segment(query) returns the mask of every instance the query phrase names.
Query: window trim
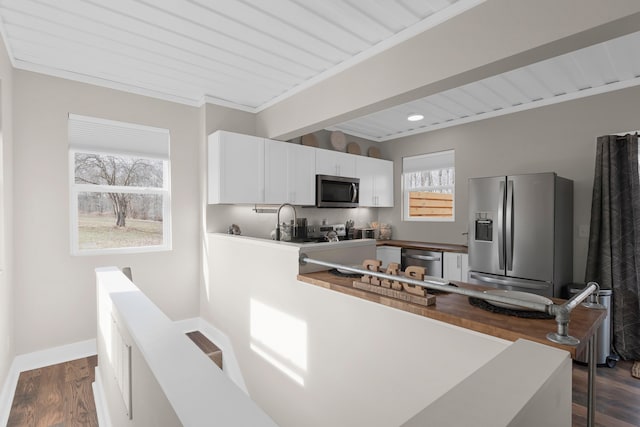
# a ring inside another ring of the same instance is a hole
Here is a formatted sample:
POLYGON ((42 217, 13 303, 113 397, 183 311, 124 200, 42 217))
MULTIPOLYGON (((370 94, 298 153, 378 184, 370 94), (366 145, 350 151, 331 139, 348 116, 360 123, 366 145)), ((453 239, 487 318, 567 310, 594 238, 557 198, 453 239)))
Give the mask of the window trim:
POLYGON ((72 256, 116 255, 127 254, 172 251, 171 198, 170 159, 159 159, 152 156, 134 155, 127 153, 117 153, 75 148, 69 148, 69 169, 70 219, 70 247, 72 256), (113 192, 114 188, 119 192, 138 194, 163 194, 163 244, 154 246, 144 246, 117 248, 81 249, 79 245, 78 214, 78 194, 84 192, 92 192, 96 193, 113 192), (164 161, 163 180, 163 187, 136 187, 101 185, 75 183, 75 156, 78 153, 116 156, 119 155, 164 161))
MULTIPOLYGON (((404 159, 414 157, 424 157, 432 155, 435 155, 447 152, 452 152, 453 156, 453 168, 455 174, 455 149, 442 150, 435 152, 414 155, 403 157, 403 161, 401 173, 401 188, 402 202, 401 209, 403 222, 456 222, 456 186, 457 180, 455 180, 453 186, 441 186, 439 187, 446 188, 452 187, 453 203, 452 210, 452 214, 450 218, 438 217, 409 217, 409 192, 406 186, 406 181, 405 174, 410 172, 404 172, 404 159)), ((416 191, 425 191, 423 190, 413 189, 416 191)), ((435 188, 435 186, 430 188, 435 188)))

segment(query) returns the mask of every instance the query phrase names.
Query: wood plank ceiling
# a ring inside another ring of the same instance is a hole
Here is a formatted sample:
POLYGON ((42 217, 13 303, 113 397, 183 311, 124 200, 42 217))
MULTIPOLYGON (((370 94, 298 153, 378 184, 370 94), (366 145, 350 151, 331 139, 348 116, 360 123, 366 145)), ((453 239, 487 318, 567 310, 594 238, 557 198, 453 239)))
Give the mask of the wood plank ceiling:
POLYGON ((1 0, 0 8, 3 36, 14 67, 135 92, 193 105, 212 102, 254 112, 274 103, 303 86, 318 81, 331 73, 403 40, 479 3, 484 0, 216 0, 1 0))
MULTIPOLYGON (((0 0, 0 29, 14 67, 198 106, 208 102, 257 113, 297 92, 479 4, 485 0, 123 0, 0 0)), ((630 86, 640 84, 640 34, 636 33, 547 60, 340 124, 329 128, 376 141, 383 141, 630 86), (426 117, 420 122, 407 122, 409 113, 421 113, 426 117)))
POLYGON ((627 35, 491 77, 384 110, 331 127, 330 130, 340 130, 345 133, 377 141, 384 141, 474 121, 620 89, 640 84, 640 32, 627 35), (424 119, 417 122, 408 122, 407 117, 415 112, 424 115, 424 119))

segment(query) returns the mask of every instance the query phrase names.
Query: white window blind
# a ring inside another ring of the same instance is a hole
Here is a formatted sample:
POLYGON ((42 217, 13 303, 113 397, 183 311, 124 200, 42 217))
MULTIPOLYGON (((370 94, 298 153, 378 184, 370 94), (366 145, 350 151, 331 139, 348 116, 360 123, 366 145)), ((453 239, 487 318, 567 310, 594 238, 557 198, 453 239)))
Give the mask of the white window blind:
POLYGON ((113 121, 73 114, 69 114, 68 128, 69 136, 69 145, 72 150, 138 156, 163 160, 169 160, 169 131, 165 129, 113 121))
POLYGON ((440 152, 403 158, 403 173, 408 173, 449 168, 454 166, 454 150, 449 150, 440 152))

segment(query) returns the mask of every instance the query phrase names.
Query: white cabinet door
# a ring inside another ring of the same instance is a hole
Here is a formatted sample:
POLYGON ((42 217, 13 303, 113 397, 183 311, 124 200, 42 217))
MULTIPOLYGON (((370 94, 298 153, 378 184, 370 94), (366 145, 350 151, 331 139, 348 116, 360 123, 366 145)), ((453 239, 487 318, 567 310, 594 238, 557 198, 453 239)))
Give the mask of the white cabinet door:
POLYGON ((374 187, 374 191, 376 199, 376 206, 381 207, 394 207, 393 163, 392 161, 382 160, 378 160, 377 164, 378 172, 375 176, 374 187))
POLYGON ((356 177, 360 179, 359 186, 360 193, 359 198, 359 206, 364 207, 371 207, 376 206, 375 199, 374 185, 377 165, 376 159, 372 158, 359 156, 356 160, 356 177))
POLYGON ((360 192, 359 205, 362 207, 393 207, 393 162, 385 160, 360 156, 356 156, 356 175, 360 180, 360 192))
POLYGON ((356 156, 350 154, 333 151, 322 149, 318 149, 316 152, 316 173, 318 174, 347 177, 356 177, 356 156))
POLYGON ((288 162, 287 170, 288 174, 288 194, 290 203, 298 205, 315 205, 315 175, 316 149, 306 146, 284 143, 287 147, 288 154, 287 158, 288 162))
POLYGON ((443 277, 445 280, 460 281, 467 281, 468 269, 468 255, 463 253, 456 253, 444 252, 444 262, 443 277))
POLYGON ((315 205, 315 150, 311 147, 304 146, 267 139, 265 143, 265 198, 264 203, 273 204, 289 203, 300 205, 315 205))
POLYGON ((400 264, 401 262, 401 247, 385 246, 378 246, 376 250, 376 259, 381 260, 382 262, 382 267, 386 268, 390 262, 394 262, 400 264))
POLYGON ((271 204, 279 204, 289 202, 288 197, 288 156, 286 143, 266 139, 265 142, 265 159, 264 170, 265 194, 264 203, 271 204))
POLYGON ((208 136, 208 203, 213 204, 251 204, 264 202, 264 138, 245 135, 224 131, 218 131, 208 136))
POLYGON ((461 281, 466 282, 468 281, 469 266, 468 263, 468 254, 466 253, 462 253, 461 255, 460 253, 461 265, 461 281))

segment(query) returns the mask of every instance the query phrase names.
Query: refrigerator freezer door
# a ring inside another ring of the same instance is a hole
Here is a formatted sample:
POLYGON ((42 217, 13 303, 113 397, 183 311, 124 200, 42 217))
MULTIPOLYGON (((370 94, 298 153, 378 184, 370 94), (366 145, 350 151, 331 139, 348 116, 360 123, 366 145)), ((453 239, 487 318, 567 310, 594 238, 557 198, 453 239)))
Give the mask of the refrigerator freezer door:
POLYGON ((485 274, 471 271, 469 272, 468 281, 470 283, 501 289, 511 290, 532 293, 548 297, 553 297, 553 285, 548 282, 513 278, 497 275, 485 274))
POLYGON ((555 173, 508 176, 505 206, 505 244, 507 276, 530 279, 547 282, 553 282, 554 249, 554 217, 555 173))
POLYGON ((506 188, 505 177, 494 177, 490 178, 474 178, 469 180, 469 269, 475 271, 505 275, 504 226, 504 205, 506 194, 506 188))

